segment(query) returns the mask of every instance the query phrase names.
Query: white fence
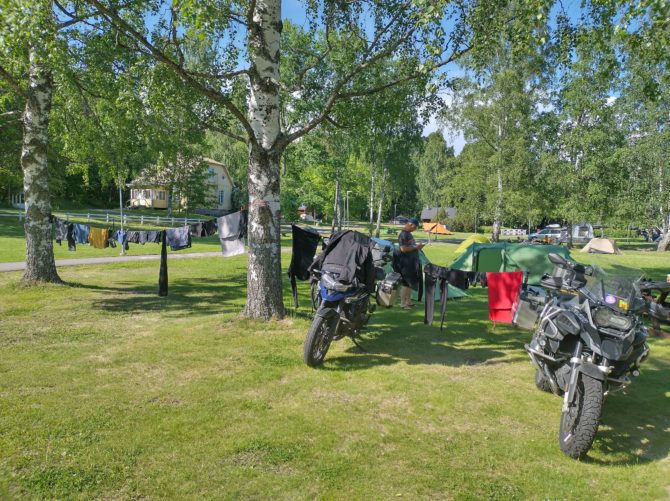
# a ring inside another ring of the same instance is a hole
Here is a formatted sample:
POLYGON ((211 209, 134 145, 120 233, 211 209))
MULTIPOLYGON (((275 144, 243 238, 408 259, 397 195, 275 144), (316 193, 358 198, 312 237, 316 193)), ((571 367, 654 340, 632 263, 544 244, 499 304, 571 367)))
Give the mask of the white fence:
POLYGON ((504 236, 526 237, 527 233, 525 229, 507 229, 503 228, 502 230, 501 228, 501 235, 504 236))

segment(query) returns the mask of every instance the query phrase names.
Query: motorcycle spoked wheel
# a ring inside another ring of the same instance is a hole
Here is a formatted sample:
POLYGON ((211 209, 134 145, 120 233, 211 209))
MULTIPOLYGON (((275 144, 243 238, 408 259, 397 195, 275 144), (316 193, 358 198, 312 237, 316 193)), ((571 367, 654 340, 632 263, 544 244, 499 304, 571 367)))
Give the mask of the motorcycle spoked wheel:
POLYGON ((560 420, 559 441, 561 450, 568 456, 575 459, 582 458, 591 448, 597 432, 601 415, 603 402, 603 393, 602 382, 580 373, 577 383, 574 400, 567 411, 563 412, 560 420))
POLYGON ((315 367, 322 364, 332 341, 336 334, 335 330, 337 325, 338 320, 337 316, 326 318, 316 315, 308 332, 304 345, 304 360, 307 365, 311 367, 315 367))

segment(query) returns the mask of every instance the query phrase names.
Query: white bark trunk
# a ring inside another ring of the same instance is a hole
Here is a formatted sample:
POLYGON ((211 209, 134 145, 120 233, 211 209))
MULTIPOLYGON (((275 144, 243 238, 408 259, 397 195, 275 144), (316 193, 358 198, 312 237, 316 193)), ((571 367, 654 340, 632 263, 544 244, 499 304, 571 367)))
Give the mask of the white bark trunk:
POLYGON ((376 230, 375 232, 376 238, 380 238, 381 221, 382 215, 383 204, 385 193, 385 188, 387 173, 386 167, 383 167, 380 191, 377 218, 376 230))
POLYGON ((253 318, 282 318, 284 313, 280 250, 280 163, 281 151, 277 152, 273 148, 280 133, 279 100, 279 75, 280 35, 282 27, 280 0, 256 0, 249 32, 249 46, 251 62, 250 79, 249 118, 256 139, 249 144, 249 172, 248 176, 249 208, 248 236, 249 244, 246 315, 253 318))
POLYGON ((50 198, 48 182, 47 154, 48 140, 48 125, 52 96, 52 81, 50 71, 36 61, 35 51, 31 47, 30 52, 29 85, 23 117, 23 139, 21 157, 21 163, 23 171, 26 219, 24 224, 26 243, 26 270, 21 280, 25 283, 45 282, 62 283, 56 269, 53 251, 50 198))
POLYGON ((331 228, 331 234, 334 233, 336 228, 341 229, 340 216, 340 204, 341 194, 340 196, 341 188, 339 179, 339 175, 337 180, 336 178, 336 186, 334 202, 333 209, 333 218, 331 228))
POLYGON ((369 209, 370 213, 369 220, 370 227, 373 225, 374 221, 374 206, 375 184, 375 174, 373 169, 371 176, 371 181, 370 200, 369 209))

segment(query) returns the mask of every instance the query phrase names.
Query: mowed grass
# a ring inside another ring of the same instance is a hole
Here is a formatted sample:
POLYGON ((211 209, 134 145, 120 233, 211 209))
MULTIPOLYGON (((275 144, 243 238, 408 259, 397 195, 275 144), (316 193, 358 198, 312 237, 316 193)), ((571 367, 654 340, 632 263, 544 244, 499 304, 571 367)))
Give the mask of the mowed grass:
MULTIPOLYGON (((422 311, 381 310, 374 314, 360 351, 347 339, 334 343, 322 369, 310 369, 302 363, 302 345, 311 318, 306 284, 300 284, 301 309, 291 310, 285 320, 266 323, 239 319, 245 296, 246 257, 173 260, 169 265, 170 289, 168 298, 157 297, 158 263, 135 262, 118 265, 67 267, 59 271, 69 285, 26 289, 18 285, 19 273, 0 274, 0 498, 121 499, 142 498, 207 499, 592 499, 667 499, 670 494, 670 341, 651 339, 651 356, 627 393, 610 396, 606 402, 600 431, 589 457, 580 463, 562 456, 557 441, 561 400, 534 388, 534 371, 522 347, 530 333, 487 321, 486 290, 469 289, 470 297, 449 303, 446 329, 424 326, 422 311)), ((661 275, 670 265, 670 258, 641 252, 619 257, 661 275)), ((448 265, 455 245, 433 243, 425 251, 434 262, 448 265)), ((284 288, 285 303, 290 306, 289 289, 284 288)))

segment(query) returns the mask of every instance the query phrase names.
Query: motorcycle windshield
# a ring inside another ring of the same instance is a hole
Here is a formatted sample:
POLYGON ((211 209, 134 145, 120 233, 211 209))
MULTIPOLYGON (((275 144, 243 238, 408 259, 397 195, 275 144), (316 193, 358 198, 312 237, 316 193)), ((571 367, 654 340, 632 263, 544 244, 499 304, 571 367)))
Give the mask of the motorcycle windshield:
POLYGON ((612 269, 605 270, 598 266, 593 266, 593 274, 587 277, 587 284, 585 288, 588 292, 592 299, 616 311, 623 313, 636 312, 645 305, 644 301, 641 296, 638 285, 643 275, 643 271, 638 269, 619 267, 612 269))

